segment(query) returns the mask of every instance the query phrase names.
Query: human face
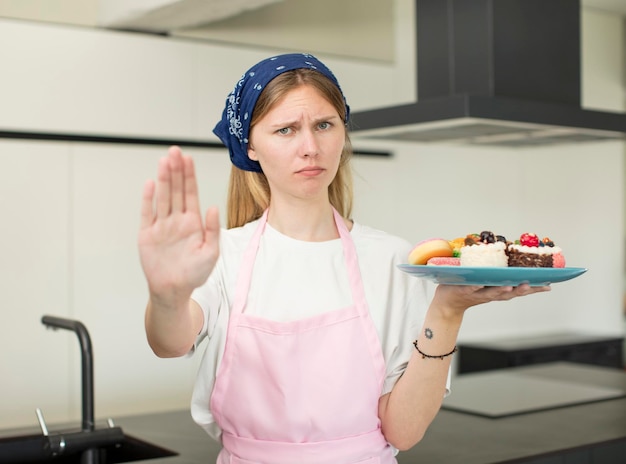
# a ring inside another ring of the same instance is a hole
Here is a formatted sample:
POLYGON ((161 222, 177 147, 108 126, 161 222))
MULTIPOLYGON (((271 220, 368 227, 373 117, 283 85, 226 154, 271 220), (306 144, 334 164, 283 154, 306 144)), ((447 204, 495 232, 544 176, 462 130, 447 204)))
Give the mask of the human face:
POLYGON ((251 159, 259 162, 269 183, 273 200, 280 198, 328 200, 328 188, 337 172, 345 140, 345 126, 340 116, 331 103, 326 100, 318 90, 308 85, 302 85, 290 91, 271 108, 265 116, 259 120, 251 130, 248 155, 251 159))

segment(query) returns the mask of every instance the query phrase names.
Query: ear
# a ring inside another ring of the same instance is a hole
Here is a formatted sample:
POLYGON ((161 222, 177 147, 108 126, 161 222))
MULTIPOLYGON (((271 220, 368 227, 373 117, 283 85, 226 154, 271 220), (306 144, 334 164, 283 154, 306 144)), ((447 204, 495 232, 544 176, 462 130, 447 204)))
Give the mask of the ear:
POLYGON ((254 161, 258 161, 258 158, 255 151, 253 147, 249 145, 248 148, 248 158, 254 161))

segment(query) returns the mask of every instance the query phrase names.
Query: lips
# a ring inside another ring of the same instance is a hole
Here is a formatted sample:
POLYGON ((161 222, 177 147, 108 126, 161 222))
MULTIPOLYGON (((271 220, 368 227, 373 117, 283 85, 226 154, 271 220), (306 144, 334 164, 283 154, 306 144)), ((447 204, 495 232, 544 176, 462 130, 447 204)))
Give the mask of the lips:
POLYGON ((324 170, 323 168, 315 166, 310 166, 297 171, 297 174, 300 174, 306 176, 315 176, 321 174, 324 170))

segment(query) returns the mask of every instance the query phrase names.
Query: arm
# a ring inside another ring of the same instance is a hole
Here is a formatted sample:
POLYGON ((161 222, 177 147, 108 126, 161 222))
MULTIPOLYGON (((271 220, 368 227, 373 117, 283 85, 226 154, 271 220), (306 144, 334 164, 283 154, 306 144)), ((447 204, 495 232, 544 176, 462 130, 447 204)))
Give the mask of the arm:
POLYGON ((147 305, 145 313, 145 326, 148 342, 151 348, 156 355, 163 358, 184 356, 190 351, 198 334, 203 326, 204 320, 202 310, 195 301, 188 299, 178 306, 168 305, 162 305, 154 302, 155 298, 151 297, 147 305))
POLYGON ((219 223, 217 209, 209 208, 203 221, 200 214, 196 178, 192 159, 183 155, 178 147, 171 147, 168 155, 159 161, 157 183, 148 180, 144 187, 141 211, 141 221, 138 242, 141 264, 148 284, 149 300, 145 314, 145 325, 148 341, 155 354, 161 357, 182 356, 190 350, 203 324, 203 314, 198 305, 189 298, 193 290, 204 283, 212 271, 219 256, 219 223))
MULTIPOLYGON (((420 441, 441 407, 444 396, 446 383, 452 356, 441 358, 425 358, 415 349, 405 371, 390 393, 382 396, 379 401, 379 413, 383 433, 389 443, 401 450, 409 449, 420 441)), ((492 301, 510 300, 515 297, 550 290, 550 287, 531 287, 524 285, 517 287, 475 287, 439 285, 427 313, 422 330, 418 337, 420 351, 432 355, 442 355, 451 352, 455 346, 464 313, 469 307, 492 301)))

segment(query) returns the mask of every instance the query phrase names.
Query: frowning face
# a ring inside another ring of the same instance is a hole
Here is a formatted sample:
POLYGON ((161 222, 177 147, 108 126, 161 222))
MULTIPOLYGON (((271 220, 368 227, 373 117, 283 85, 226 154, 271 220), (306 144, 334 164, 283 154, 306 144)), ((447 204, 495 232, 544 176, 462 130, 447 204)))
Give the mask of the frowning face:
POLYGON ((345 126, 340 116, 332 105, 314 88, 308 85, 303 85, 290 91, 251 128, 248 155, 251 159, 259 162, 269 183, 273 200, 279 197, 307 200, 328 200, 328 187, 336 175, 345 141, 345 126))

